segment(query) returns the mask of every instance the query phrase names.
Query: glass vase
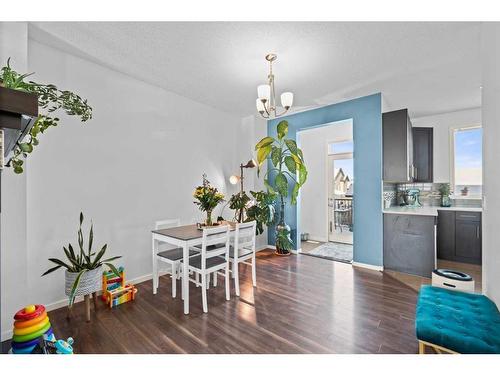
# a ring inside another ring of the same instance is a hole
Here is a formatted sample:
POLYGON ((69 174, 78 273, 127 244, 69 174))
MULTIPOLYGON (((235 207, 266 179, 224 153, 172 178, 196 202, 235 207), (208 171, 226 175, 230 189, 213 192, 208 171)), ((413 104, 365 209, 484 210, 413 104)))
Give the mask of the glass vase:
POLYGON ((449 196, 442 196, 441 199, 441 207, 450 207, 451 205, 451 200, 449 196))
POLYGON ((208 210, 206 211, 207 215, 207 216, 205 224, 207 226, 211 226, 213 225, 212 218, 212 210, 208 210))

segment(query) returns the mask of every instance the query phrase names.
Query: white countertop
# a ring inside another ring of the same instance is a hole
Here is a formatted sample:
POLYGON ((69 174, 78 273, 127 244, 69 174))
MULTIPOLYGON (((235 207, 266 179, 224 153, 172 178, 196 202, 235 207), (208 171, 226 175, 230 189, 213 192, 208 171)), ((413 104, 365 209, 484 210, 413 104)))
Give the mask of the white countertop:
POLYGON ((465 207, 455 206, 451 207, 429 206, 418 207, 396 206, 391 207, 383 209, 383 213, 394 214, 420 215, 427 216, 438 216, 438 210, 465 211, 472 212, 482 212, 482 207, 465 207))

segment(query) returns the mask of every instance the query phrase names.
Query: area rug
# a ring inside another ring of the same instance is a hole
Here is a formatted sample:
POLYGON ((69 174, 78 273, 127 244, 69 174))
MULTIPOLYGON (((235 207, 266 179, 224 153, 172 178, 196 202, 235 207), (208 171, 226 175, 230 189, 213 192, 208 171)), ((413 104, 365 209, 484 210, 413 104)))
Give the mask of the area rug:
POLYGON ((304 254, 316 256, 347 263, 351 263, 353 258, 353 247, 351 244, 347 244, 331 242, 328 242, 323 244, 304 254))

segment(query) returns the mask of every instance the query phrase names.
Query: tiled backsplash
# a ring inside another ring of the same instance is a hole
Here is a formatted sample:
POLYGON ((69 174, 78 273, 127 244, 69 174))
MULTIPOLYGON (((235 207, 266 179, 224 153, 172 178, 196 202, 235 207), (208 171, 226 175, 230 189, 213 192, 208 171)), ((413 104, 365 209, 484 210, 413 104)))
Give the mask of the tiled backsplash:
MULTIPOLYGON (((439 192, 440 183, 402 183, 398 184, 390 183, 384 183, 383 188, 383 200, 387 200, 390 201, 392 206, 396 205, 403 200, 402 199, 401 194, 408 189, 420 189, 420 201, 423 206, 439 206, 441 196, 439 192)), ((482 204, 481 199, 466 198, 464 199, 452 197, 452 206, 469 207, 481 207, 482 204)))

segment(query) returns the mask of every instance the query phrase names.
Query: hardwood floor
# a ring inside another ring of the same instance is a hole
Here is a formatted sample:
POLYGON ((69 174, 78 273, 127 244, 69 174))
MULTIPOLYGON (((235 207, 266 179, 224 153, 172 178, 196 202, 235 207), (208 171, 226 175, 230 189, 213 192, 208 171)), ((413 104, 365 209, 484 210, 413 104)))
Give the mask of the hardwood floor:
POLYGON ((225 302, 223 280, 219 279, 219 287, 210 289, 208 295, 209 313, 202 313, 200 290, 193 285, 190 290, 191 314, 184 316, 181 298, 171 299, 170 278, 161 277, 158 294, 153 296, 151 280, 138 285, 137 299, 111 310, 100 304, 97 313, 92 312, 91 323, 85 323, 83 303, 75 305, 71 323, 66 320, 66 309, 53 310, 49 315, 57 337, 66 338, 71 335, 75 340, 74 348, 76 353, 418 353, 418 346, 414 331, 415 305, 418 293, 385 273, 358 268, 345 264, 303 255, 278 258, 268 250, 257 253, 257 288, 252 288, 250 267, 241 264, 241 298, 236 298, 232 284, 231 301, 225 302))

